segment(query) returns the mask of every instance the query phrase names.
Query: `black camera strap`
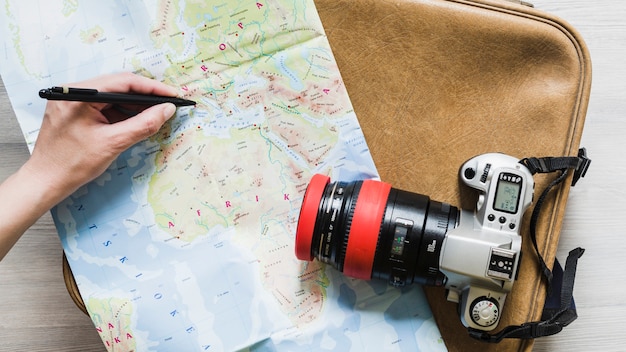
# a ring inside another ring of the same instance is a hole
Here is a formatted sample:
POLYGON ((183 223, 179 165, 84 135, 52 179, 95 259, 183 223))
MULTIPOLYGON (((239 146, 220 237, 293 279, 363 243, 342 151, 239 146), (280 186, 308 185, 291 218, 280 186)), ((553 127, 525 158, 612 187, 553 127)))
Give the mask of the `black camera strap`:
POLYGON ((566 261, 565 270, 562 269, 560 263, 555 259, 553 270, 549 269, 539 251, 536 238, 536 227, 540 212, 549 192, 566 178, 571 170, 575 170, 572 181, 572 187, 586 174, 591 162, 587 157, 585 148, 580 148, 577 157, 560 157, 526 158, 519 161, 526 166, 532 174, 559 172, 558 176, 544 189, 533 210, 530 222, 530 236, 537 255, 543 276, 546 280, 547 298, 540 321, 509 326, 494 335, 489 334, 483 331, 470 328, 468 330, 471 337, 486 342, 497 343, 506 338, 515 338, 530 339, 545 336, 553 335, 559 332, 577 318, 576 308, 573 297, 573 290, 578 259, 583 255, 585 249, 579 248, 570 251, 566 261), (553 290, 557 291, 558 295, 553 294, 553 290))

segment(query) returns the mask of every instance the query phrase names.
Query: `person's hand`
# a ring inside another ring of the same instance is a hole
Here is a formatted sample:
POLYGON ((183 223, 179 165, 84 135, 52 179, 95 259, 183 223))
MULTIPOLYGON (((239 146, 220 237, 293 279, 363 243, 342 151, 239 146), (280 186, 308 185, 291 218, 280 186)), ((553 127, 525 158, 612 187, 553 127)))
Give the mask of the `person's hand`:
MULTIPOLYGON (((168 103, 150 107, 127 119, 120 119, 120 113, 107 104, 78 102, 48 101, 41 128, 31 157, 18 171, 0 183, 0 261, 19 238, 38 218, 81 186, 102 174, 119 154, 134 144, 156 133, 161 127, 175 112, 176 106, 168 103)), ((129 92, 167 96, 177 96, 177 90, 162 83, 131 74, 114 74, 70 85, 77 87, 94 88, 104 92, 129 92)))
MULTIPOLYGON (((48 101, 42 124, 31 158, 24 166, 35 175, 39 175, 42 182, 55 191, 67 196, 79 187, 102 174, 119 154, 134 144, 156 133, 161 127, 175 112, 176 107, 172 104, 162 104, 150 107, 130 118, 120 121, 119 113, 109 105, 101 103, 92 103, 57 101, 48 101)), ((86 81, 67 85, 73 87, 94 88, 104 92, 128 92, 169 96, 177 96, 176 89, 154 80, 128 73, 124 73, 99 77, 86 81)))

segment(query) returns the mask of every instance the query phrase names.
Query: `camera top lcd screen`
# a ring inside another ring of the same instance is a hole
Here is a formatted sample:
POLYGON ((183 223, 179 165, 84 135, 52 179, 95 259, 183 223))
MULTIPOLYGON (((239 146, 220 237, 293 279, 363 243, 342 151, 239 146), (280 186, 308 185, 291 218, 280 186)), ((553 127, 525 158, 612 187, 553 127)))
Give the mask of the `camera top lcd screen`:
POLYGON ((494 209, 496 210, 514 214, 517 213, 519 198, 521 187, 520 183, 513 182, 506 180, 500 179, 498 181, 494 203, 494 209))

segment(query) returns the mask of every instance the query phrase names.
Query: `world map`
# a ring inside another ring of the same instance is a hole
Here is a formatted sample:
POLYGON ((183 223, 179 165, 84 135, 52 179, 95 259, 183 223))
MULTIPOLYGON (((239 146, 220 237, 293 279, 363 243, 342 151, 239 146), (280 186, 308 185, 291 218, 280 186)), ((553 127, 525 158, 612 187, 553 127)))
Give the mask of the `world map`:
POLYGON ((181 96, 199 102, 196 107, 184 108, 153 137, 127 150, 99 177, 51 210, 67 257, 91 319, 106 348, 111 351, 227 351, 233 350, 274 351, 366 350, 385 351, 446 350, 420 286, 395 289, 384 283, 350 279, 322 263, 297 261, 294 252, 295 231, 304 191, 313 173, 323 173, 337 180, 375 178, 377 173, 313 1, 263 0, 218 1, 170 0, 63 1, 5 0, 1 15, 0 71, 28 146, 33 149, 46 102, 36 97, 39 89, 113 72, 130 71, 179 87, 181 96))

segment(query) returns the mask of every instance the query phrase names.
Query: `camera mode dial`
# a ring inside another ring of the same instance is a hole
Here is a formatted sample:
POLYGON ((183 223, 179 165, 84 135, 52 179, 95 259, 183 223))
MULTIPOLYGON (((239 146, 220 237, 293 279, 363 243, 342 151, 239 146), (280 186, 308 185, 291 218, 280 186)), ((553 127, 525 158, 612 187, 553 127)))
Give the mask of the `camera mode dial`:
POLYGON ((479 297, 472 302, 470 306, 470 313, 472 321, 476 324, 482 327, 488 327, 493 325, 497 323, 499 319, 499 306, 497 300, 483 296, 479 297))

